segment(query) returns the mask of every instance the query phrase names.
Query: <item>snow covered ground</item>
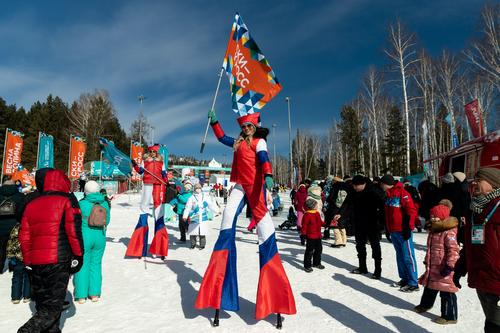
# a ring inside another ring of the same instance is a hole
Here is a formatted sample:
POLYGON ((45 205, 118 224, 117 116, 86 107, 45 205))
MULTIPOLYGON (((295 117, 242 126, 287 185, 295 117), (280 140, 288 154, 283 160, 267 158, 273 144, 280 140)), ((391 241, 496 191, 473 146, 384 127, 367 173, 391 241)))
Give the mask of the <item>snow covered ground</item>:
MULTIPOLYGON (((108 229, 107 246, 103 262, 103 293, 101 301, 97 303, 73 304, 62 316, 61 324, 64 332, 215 332, 275 332, 275 315, 259 322, 254 319, 255 296, 259 270, 257 236, 245 230, 249 221, 243 216, 238 221, 237 238, 240 312, 221 312, 220 328, 211 328, 212 310, 197 311, 193 306, 199 286, 218 234, 220 215, 210 222, 211 228, 206 250, 189 249, 187 245, 177 242, 179 236, 178 227, 169 223, 170 250, 166 262, 151 258, 145 260, 123 258, 129 238, 137 221, 139 195, 123 195, 113 200, 111 224, 108 229)), ((295 295, 298 313, 294 316, 284 316, 283 332, 412 332, 482 332, 484 317, 475 291, 465 286, 458 294, 459 318, 458 324, 445 327, 432 323, 431 319, 439 315, 440 301, 439 296, 433 309, 428 314, 420 315, 411 310, 419 303, 422 291, 409 294, 401 293, 389 284, 398 280, 394 250, 391 244, 384 240, 382 244, 383 262, 383 277, 380 281, 348 273, 358 264, 352 237, 345 249, 330 248, 328 242, 324 242, 322 260, 327 269, 306 273, 302 269, 304 248, 300 244, 295 231, 281 231, 277 229, 278 248, 295 295)), ((7 272, 0 276, 0 332, 14 332, 30 317, 34 307, 33 303, 14 305, 10 302, 11 274, 7 272)), ((415 245, 420 274, 423 270, 423 260, 425 253, 426 234, 415 234, 415 245)), ((278 217, 273 218, 276 226, 284 220, 289 203, 285 198, 285 211, 278 217)), ((368 260, 369 269, 373 269, 373 262, 368 260)), ((68 290, 73 291, 72 281, 68 290)))

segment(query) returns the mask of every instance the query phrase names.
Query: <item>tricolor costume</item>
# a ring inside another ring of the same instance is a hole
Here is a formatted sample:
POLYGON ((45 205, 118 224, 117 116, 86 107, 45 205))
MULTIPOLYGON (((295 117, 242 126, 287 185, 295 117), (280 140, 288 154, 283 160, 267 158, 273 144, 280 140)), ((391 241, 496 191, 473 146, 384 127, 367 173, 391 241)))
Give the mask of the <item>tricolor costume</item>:
POLYGON ((148 216, 152 215, 155 221, 155 233, 149 251, 153 255, 162 257, 166 257, 168 253, 168 235, 164 221, 164 207, 163 203, 165 194, 166 172, 162 156, 158 154, 159 145, 155 145, 148 147, 149 154, 145 154, 143 161, 140 166, 134 164, 135 171, 143 175, 143 184, 140 208, 141 211, 139 219, 127 248, 126 256, 133 257, 143 257, 147 256, 148 232, 148 216), (151 201, 154 207, 151 210, 151 201))
POLYGON ((256 129, 255 134, 246 137, 242 136, 237 140, 224 134, 223 130, 213 114, 209 113, 212 129, 220 142, 234 149, 234 154, 230 181, 236 183, 232 190, 222 217, 221 229, 201 285, 195 306, 197 309, 210 308, 234 311, 239 311, 237 274, 236 269, 236 246, 235 241, 236 221, 245 204, 249 205, 256 223, 259 245, 260 273, 258 284, 255 319, 262 319, 273 313, 284 314, 296 314, 296 308, 293 293, 281 262, 277 247, 273 223, 266 204, 265 191, 265 177, 267 187, 272 187, 272 177, 272 170, 267 151, 267 144, 265 138, 269 130, 259 127, 259 113, 252 113, 238 118, 239 125, 252 124, 256 129))

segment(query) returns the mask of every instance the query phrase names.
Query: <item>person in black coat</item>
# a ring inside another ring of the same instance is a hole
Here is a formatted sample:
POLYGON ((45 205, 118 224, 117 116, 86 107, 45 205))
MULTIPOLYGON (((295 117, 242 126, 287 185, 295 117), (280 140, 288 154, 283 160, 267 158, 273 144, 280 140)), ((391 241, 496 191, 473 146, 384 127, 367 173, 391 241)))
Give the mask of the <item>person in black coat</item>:
POLYGON ((379 211, 384 210, 384 203, 380 196, 375 191, 372 184, 368 178, 357 174, 352 180, 352 184, 354 192, 349 199, 352 207, 352 214, 355 230, 356 249, 358 254, 359 266, 350 273, 356 274, 364 274, 368 273, 366 262, 366 244, 369 240, 372 251, 372 257, 375 263, 375 269, 372 278, 376 279, 380 279, 381 275, 381 263, 382 259, 380 243, 380 238, 379 211))
POLYGON ((348 224, 350 223, 351 213, 350 207, 346 199, 352 191, 352 187, 345 183, 342 179, 335 177, 334 182, 330 191, 329 195, 326 200, 328 204, 325 214, 325 229, 323 239, 328 239, 330 236, 330 229, 333 229, 335 237, 335 243, 332 247, 346 247, 346 236, 347 238, 346 229, 348 224))
POLYGON ((4 270, 6 259, 6 254, 7 244, 12 228, 21 221, 22 213, 25 203, 25 195, 19 192, 18 187, 12 180, 6 180, 0 188, 0 205, 5 209, 0 209, 4 213, 0 213, 0 274, 2 274, 4 270), (7 208, 8 205, 13 208, 12 215, 7 208))
POLYGON ((430 209, 438 204, 441 199, 441 194, 439 188, 433 183, 429 180, 423 180, 418 186, 418 190, 420 194, 421 198, 421 204, 418 211, 419 215, 425 219, 425 221, 430 221, 430 209))

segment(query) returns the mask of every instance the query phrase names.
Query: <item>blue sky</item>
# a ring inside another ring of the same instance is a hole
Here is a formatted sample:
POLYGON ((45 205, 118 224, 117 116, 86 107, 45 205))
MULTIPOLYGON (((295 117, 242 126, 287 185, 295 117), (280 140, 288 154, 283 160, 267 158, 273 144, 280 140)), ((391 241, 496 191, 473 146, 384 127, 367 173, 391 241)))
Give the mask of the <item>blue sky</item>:
MULTIPOLYGON (((8 103, 29 108, 36 100, 44 100, 48 94, 58 95, 69 103, 82 93, 100 89, 108 90, 122 124, 126 130, 139 111, 138 95, 145 94, 144 113, 155 127, 155 141, 167 144, 172 153, 222 159, 222 154, 231 152, 216 142, 210 131, 204 155, 199 155, 199 146, 225 51, 234 14, 240 12, 252 35, 268 59, 283 87, 283 91, 262 110, 263 124, 270 128, 272 123, 277 123, 276 140, 277 152, 286 155, 288 147, 288 127, 285 97, 291 96, 292 127, 308 129, 317 133, 325 132, 344 103, 355 97, 362 77, 370 65, 385 66, 390 62, 382 51, 387 45, 387 25, 399 17, 409 29, 417 34, 419 45, 437 56, 444 47, 455 52, 463 48, 475 33, 484 1, 466 0, 403 1, 375 0, 313 1, 42 1, 1 1, 0 20, 0 94, 8 103)), ((230 105, 228 82, 224 76, 216 107, 219 118, 228 135, 237 135, 238 129, 230 105)))

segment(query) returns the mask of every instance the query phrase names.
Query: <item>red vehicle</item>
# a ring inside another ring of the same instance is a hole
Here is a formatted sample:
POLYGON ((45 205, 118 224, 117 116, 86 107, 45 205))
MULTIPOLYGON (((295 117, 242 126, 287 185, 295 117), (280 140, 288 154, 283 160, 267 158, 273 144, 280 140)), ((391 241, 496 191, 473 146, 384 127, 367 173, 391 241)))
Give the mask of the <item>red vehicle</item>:
POLYGON ((500 168, 500 130, 497 130, 484 136, 464 143, 445 154, 439 168, 439 176, 441 177, 449 172, 453 173, 459 171, 464 173, 468 180, 472 180, 477 170, 481 167, 489 167, 500 168))

